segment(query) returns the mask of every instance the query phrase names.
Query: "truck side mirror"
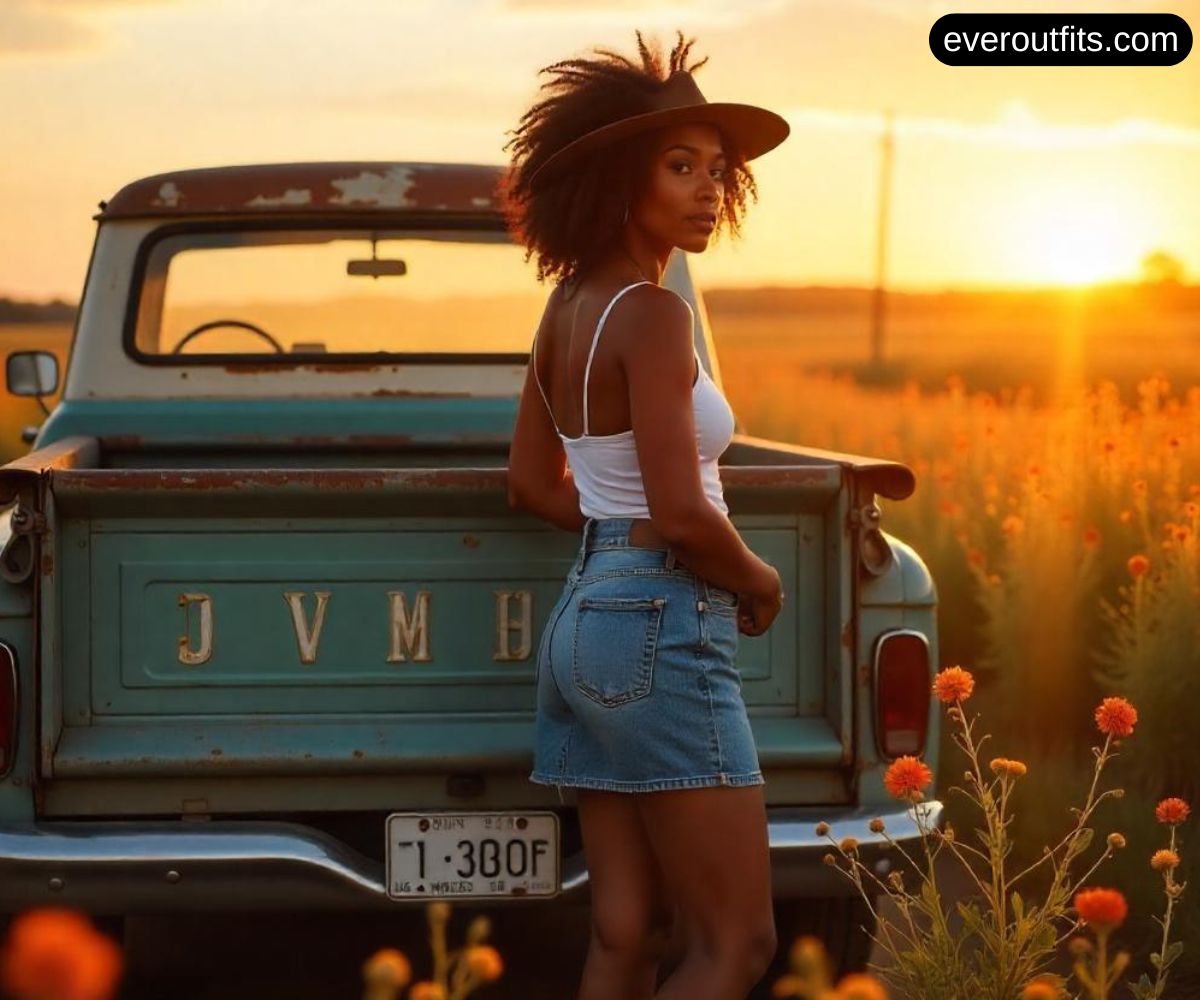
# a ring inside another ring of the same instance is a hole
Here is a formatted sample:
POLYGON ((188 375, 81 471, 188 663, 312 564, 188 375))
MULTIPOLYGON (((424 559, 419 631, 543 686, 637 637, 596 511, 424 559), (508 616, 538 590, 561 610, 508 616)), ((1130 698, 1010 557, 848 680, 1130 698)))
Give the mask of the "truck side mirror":
POLYGON ((58 385, 58 363, 55 355, 45 351, 19 351, 8 354, 6 364, 6 376, 7 390, 11 395, 40 397, 54 393, 58 385))

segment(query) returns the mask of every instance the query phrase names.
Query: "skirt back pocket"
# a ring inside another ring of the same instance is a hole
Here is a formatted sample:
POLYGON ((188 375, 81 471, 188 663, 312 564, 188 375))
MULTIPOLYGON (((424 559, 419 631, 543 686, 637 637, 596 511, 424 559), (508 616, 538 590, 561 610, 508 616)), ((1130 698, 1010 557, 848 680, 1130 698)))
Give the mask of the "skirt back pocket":
POLYGON ((572 665, 573 684, 580 693, 604 706, 617 706, 649 695, 652 687, 654 664, 666 598, 581 596, 579 600, 573 638, 572 665))

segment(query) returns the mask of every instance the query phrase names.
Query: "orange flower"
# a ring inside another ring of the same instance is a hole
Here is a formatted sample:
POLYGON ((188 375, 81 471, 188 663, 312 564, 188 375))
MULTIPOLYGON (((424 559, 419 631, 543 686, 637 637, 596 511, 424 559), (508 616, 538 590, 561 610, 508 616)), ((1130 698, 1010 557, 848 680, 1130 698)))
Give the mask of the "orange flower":
POLYGON ((885 774, 884 783, 889 793, 896 798, 908 800, 916 797, 932 782, 932 773, 927 765, 914 756, 906 755, 895 760, 888 768, 885 774))
POLYGON ((1180 859, 1177 853, 1171 850, 1163 849, 1155 852, 1152 857, 1150 864, 1153 869, 1160 872, 1177 867, 1180 863, 1180 859))
POLYGON ((446 1000, 446 994, 444 989, 437 981, 425 980, 413 984, 409 991, 409 1000, 446 1000))
POLYGON ((1126 918, 1128 910, 1127 903, 1122 893, 1114 889, 1096 887, 1082 890, 1075 894, 1074 905, 1081 919, 1091 926, 1100 934, 1105 934, 1119 926, 1126 918))
POLYGON ((1061 979, 1051 974, 1042 974, 1031 979, 1024 987, 1020 995, 1020 1000, 1060 1000, 1064 993, 1060 985, 1061 979))
POLYGON ((1001 529, 1007 534, 1016 534, 1021 532, 1024 526, 1023 521, 1018 515, 1010 514, 1005 517, 1001 523, 1001 529))
POLYGON ((1136 554, 1129 558, 1127 564, 1128 571, 1135 579, 1141 577, 1149 570, 1150 562, 1147 556, 1143 554, 1136 554))
POLYGON ((1083 541, 1086 546, 1090 547, 1094 547, 1099 544, 1100 538, 1100 532, 1095 526, 1089 525, 1083 530, 1083 541))
POLYGON ((972 693, 974 685, 974 679, 971 673, 958 666, 952 666, 941 671, 936 675, 933 689, 939 699, 944 703, 948 703, 967 700, 972 693))
POLYGON ((836 994, 839 1000, 887 1000, 887 993, 883 985, 872 976, 861 973, 850 973, 840 980, 836 988, 836 994))
POLYGON ((1117 738, 1124 738, 1131 735, 1139 714, 1132 704, 1122 697, 1105 697, 1095 712, 1095 721, 1100 731, 1117 738))
POLYGON ((1155 810, 1155 815, 1158 822, 1172 825, 1184 822, 1190 814, 1190 808, 1184 800, 1176 797, 1170 797, 1159 802, 1155 810))
POLYGON ((46 997, 55 1000, 106 1000, 113 995, 122 970, 123 959, 120 947, 108 937, 96 930, 86 915, 67 908, 42 907, 27 911, 15 917, 10 926, 8 942, 0 959, 0 982, 6 992, 22 997, 46 997))
POLYGON ((395 948, 385 947, 377 950, 365 962, 363 968, 364 979, 370 984, 385 985, 397 988, 407 984, 411 979, 411 965, 404 953, 395 948))
POLYGON ((467 949, 465 957, 467 966, 476 977, 485 981, 489 981, 499 978, 504 968, 502 959, 498 951, 494 947, 487 945, 474 945, 467 949))
POLYGON ((808 988, 808 984, 802 977, 792 974, 786 974, 775 981, 772 985, 772 998, 792 998, 803 995, 802 991, 808 988))
POLYGON ((999 757, 993 759, 989 762, 989 766, 992 771, 997 774, 1003 773, 1013 776, 1024 776, 1027 772, 1027 767, 1022 761, 999 757))

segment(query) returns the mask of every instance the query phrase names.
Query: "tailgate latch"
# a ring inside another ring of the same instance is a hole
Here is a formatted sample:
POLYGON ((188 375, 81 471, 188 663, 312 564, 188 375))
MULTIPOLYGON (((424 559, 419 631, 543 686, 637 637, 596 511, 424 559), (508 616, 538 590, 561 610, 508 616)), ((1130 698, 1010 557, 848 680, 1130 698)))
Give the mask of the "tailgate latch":
POLYGON ((19 498, 10 516, 11 534, 0 554, 0 574, 10 583, 19 584, 27 580, 33 572, 35 547, 34 537, 46 531, 46 515, 19 498))

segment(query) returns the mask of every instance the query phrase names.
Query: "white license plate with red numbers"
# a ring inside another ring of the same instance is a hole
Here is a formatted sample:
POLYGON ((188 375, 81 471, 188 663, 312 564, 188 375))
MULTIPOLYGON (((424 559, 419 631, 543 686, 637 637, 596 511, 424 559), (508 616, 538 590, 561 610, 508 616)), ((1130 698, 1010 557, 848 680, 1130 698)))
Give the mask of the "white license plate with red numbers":
POLYGON ((466 897, 529 896, 554 896, 560 889, 559 815, 551 811, 507 811, 503 812, 399 812, 388 815, 386 823, 386 873, 388 897, 400 899, 466 897))

